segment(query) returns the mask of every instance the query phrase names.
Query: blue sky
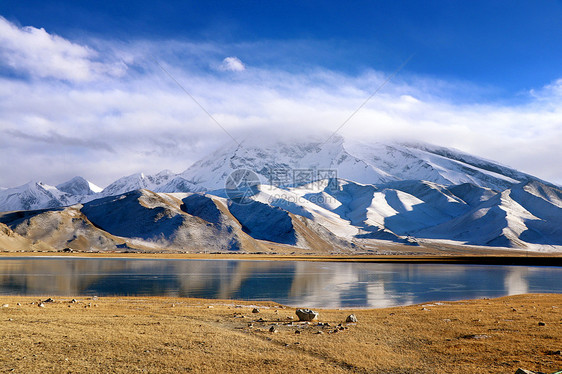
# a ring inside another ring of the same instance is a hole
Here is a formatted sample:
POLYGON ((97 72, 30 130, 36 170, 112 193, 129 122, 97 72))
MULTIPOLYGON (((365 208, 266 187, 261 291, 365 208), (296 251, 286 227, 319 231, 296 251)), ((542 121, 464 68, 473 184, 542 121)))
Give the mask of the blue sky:
POLYGON ((306 1, 296 2, 230 1, 95 1, 5 1, 0 2, 0 20, 5 34, 0 37, 0 125, 6 135, 0 142, 2 157, 11 161, 0 166, 0 186, 9 187, 38 179, 55 184, 79 174, 103 186, 123 175, 140 171, 155 172, 168 167, 178 173, 209 151, 228 139, 154 62, 158 61, 236 137, 252 130, 283 125, 289 128, 334 129, 391 73, 411 55, 415 56, 346 128, 346 135, 399 137, 403 133, 421 140, 453 147, 504 163, 551 181, 562 184, 562 169, 551 160, 560 159, 562 84, 562 1, 306 1))
POLYGON ((213 41, 231 45, 227 50, 253 66, 278 66, 280 56, 256 56, 235 44, 251 42, 288 41, 310 42, 319 49, 311 51, 301 43, 289 49, 281 64, 288 69, 317 65, 353 74, 367 68, 391 71, 412 53, 417 54, 407 70, 413 73, 469 81, 498 89, 498 95, 507 99, 521 91, 545 85, 559 76, 562 57, 562 1, 499 1, 358 1, 346 2, 312 1, 295 2, 239 1, 95 1, 3 1, 0 5, 0 13, 9 20, 46 29, 50 32, 77 40, 92 37, 124 41, 139 40, 166 40, 213 41))

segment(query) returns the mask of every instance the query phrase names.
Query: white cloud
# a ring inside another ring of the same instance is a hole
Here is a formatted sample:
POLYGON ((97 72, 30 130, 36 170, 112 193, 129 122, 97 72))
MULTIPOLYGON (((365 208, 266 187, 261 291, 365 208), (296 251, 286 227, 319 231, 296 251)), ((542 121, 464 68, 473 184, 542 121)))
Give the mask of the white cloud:
POLYGON ((28 74, 34 77, 43 78, 53 78, 77 82, 90 81, 105 74, 118 75, 123 74, 124 64, 104 63, 97 61, 98 53, 89 47, 80 45, 56 35, 49 34, 46 30, 29 26, 20 28, 0 16, 0 62, 20 73, 28 74))
MULTIPOLYGON (((94 84, 81 84, 97 74, 92 64, 94 49, 47 35, 51 42, 36 43, 51 46, 52 50, 38 49, 43 53, 67 56, 67 69, 51 71, 48 76, 69 80, 70 84, 61 84, 51 80, 23 80, 0 76, 0 187, 12 187, 36 178, 55 185, 79 174, 104 187, 119 177, 141 171, 152 173, 165 169, 181 172, 192 163, 232 139, 151 60, 155 55, 177 81, 231 134, 238 138, 256 130, 280 129, 294 133, 335 131, 384 80, 384 73, 371 71, 352 76, 322 69, 300 72, 253 68, 234 80, 198 68, 226 53, 224 46, 192 43, 153 43, 145 41, 125 46, 106 40, 101 48, 127 57, 127 63, 134 67, 118 79, 108 78, 94 84), (79 75, 69 67, 75 63, 76 67, 85 66, 79 75), (187 51, 194 58, 186 60, 180 51, 187 51)), ((469 104, 448 99, 451 83, 416 77, 405 81, 399 76, 383 89, 340 130, 344 136, 366 138, 407 138, 455 148, 508 165, 556 183, 562 183, 562 171, 556 161, 562 159, 559 143, 562 138, 562 103, 559 80, 541 88, 523 104, 469 104)), ((27 69, 36 76, 49 73, 42 68, 29 65, 27 69)), ((11 59, 19 60, 14 46, 11 59)), ((2 41, 2 53, 8 53, 2 41)), ((17 29, 16 35, 28 32, 17 29)))
POLYGON ((224 71, 229 71, 238 72, 243 71, 247 68, 245 66, 239 58, 235 57, 227 57, 221 62, 223 63, 219 66, 219 70, 224 71))

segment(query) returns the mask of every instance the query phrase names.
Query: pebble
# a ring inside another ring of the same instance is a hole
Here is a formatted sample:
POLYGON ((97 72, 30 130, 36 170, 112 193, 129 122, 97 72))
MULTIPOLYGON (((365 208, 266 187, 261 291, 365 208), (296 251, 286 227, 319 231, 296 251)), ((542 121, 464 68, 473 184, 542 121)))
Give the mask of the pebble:
POLYGON ((260 309, 258 308, 254 308, 252 311, 252 313, 256 314, 259 313, 260 313, 260 309))
POLYGON ((538 321, 538 326, 546 326, 546 323, 541 321, 539 323, 538 321))
POLYGON ((2 307, 4 308, 8 308, 9 306, 9 304, 3 304, 2 307))
POLYGON ((351 315, 347 316, 346 321, 348 323, 356 323, 357 321, 357 319, 355 315, 353 314, 349 314, 351 315))
POLYGON ((40 307, 44 308, 45 306, 42 302, 38 304, 38 307, 40 307))
POLYGON ((271 326, 269 330, 270 333, 277 333, 278 331, 275 326, 271 326))

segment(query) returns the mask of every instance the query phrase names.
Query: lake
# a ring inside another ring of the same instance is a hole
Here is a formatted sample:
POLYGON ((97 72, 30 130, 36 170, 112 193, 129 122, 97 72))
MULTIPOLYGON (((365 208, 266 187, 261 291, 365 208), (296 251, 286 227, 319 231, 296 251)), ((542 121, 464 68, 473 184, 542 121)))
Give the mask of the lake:
POLYGON ((116 259, 52 257, 0 257, 0 295, 87 296, 169 296, 217 299, 270 300, 291 306, 326 308, 355 307, 370 307, 375 308, 440 301, 470 299, 528 293, 562 293, 562 267, 550 267, 443 264, 365 263, 286 261, 142 259, 120 258, 116 259))

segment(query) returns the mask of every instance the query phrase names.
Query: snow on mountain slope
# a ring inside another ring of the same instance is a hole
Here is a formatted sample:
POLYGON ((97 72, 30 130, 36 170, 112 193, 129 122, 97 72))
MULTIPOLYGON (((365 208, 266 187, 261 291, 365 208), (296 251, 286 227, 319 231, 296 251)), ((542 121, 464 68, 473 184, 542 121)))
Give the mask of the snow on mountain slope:
POLYGON ((562 201, 558 198, 560 191, 541 184, 536 182, 532 182, 530 183, 517 185, 510 189, 509 195, 513 200, 522 205, 530 212, 541 219, 553 222, 558 221, 562 227, 562 201))
POLYGON ((426 203, 430 203, 432 207, 441 211, 451 217, 456 216, 466 211, 466 202, 459 198, 449 191, 447 187, 431 182, 420 180, 394 182, 379 186, 382 189, 391 189, 401 191, 411 195, 426 203))
POLYGON ((453 185, 465 183, 471 183, 481 187, 490 188, 497 191, 501 191, 521 181, 538 180, 536 178, 490 161, 483 160, 454 150, 422 144, 378 143, 365 143, 353 142, 345 145, 349 152, 369 164, 385 172, 399 180, 423 180, 446 185, 453 185))
POLYGON ((338 136, 334 136, 326 142, 326 138, 287 138, 281 137, 272 139, 248 138, 238 144, 230 144, 197 162, 179 176, 195 185, 211 190, 224 188, 226 179, 232 171, 242 168, 251 170, 258 174, 262 184, 282 186, 297 186, 328 177, 326 173, 330 170, 331 176, 365 184, 376 184, 407 180, 423 180, 448 186, 466 183, 470 183, 483 188, 501 191, 523 181, 541 181, 536 178, 508 167, 454 150, 420 143, 349 142, 338 136))
POLYGON ((71 195, 82 195, 86 196, 101 192, 103 189, 81 177, 77 176, 66 182, 60 184, 55 187, 60 191, 65 192, 71 195))
POLYGON ((520 234, 519 238, 525 242, 545 244, 562 244, 562 202, 560 198, 562 191, 537 182, 531 182, 524 185, 523 184, 516 186, 510 190, 509 197, 521 205, 524 206, 526 210, 537 218, 536 220, 529 220, 525 222, 527 229, 520 234))
POLYGON ((429 144, 419 143, 406 143, 405 145, 412 149, 417 149, 423 152, 440 156, 448 159, 457 161, 463 165, 468 165, 469 167, 495 178, 500 178, 512 183, 515 181, 526 183, 534 181, 537 181, 542 184, 548 184, 548 183, 528 174, 516 170, 493 161, 488 160, 453 149, 429 144))
POLYGON ((539 182, 533 181, 523 185, 522 189, 529 194, 533 195, 542 199, 562 209, 562 191, 561 189, 546 185, 539 182))
POLYGON ((444 187, 434 183, 418 181, 409 181, 393 182, 376 186, 359 184, 351 181, 338 180, 337 188, 333 188, 335 183, 326 181, 323 189, 313 188, 316 183, 291 190, 312 203, 318 202, 318 206, 334 213, 353 226, 368 232, 378 232, 382 230, 399 235, 406 236, 414 231, 439 224, 465 213, 471 208, 463 201, 455 196, 444 187))
POLYGON ((288 142, 274 139, 258 140, 251 138, 244 140, 240 145, 234 144, 221 149, 197 162, 180 175, 187 180, 210 190, 221 189, 225 187, 225 180, 232 171, 245 168, 253 171, 259 175, 263 184, 285 186, 302 185, 318 179, 324 179, 324 176, 319 177, 319 172, 337 170, 337 177, 353 180, 364 183, 379 183, 395 179, 393 177, 351 155, 344 149, 343 138, 335 136, 325 144, 323 139, 309 141, 295 140, 288 142), (297 173, 304 170, 308 173, 297 173))
POLYGON ((5 211, 28 210, 53 208, 73 204, 77 199, 69 194, 58 190, 56 187, 45 184, 41 182, 30 182, 21 186, 0 191, 0 211, 5 211))
MULTIPOLYGON (((272 186, 265 186, 263 185, 259 187, 259 193, 252 197, 254 200, 280 208, 290 213, 304 217, 313 221, 324 227, 337 236, 351 240, 355 235, 359 233, 359 229, 346 220, 341 218, 339 215, 317 203, 311 201, 310 196, 304 197, 310 193, 311 189, 305 186, 288 190, 283 189, 272 186)), ((327 198, 322 202, 335 201, 334 199, 327 198)))
POLYGON ((484 202, 488 200, 498 193, 491 190, 491 189, 479 187, 471 183, 464 183, 457 185, 448 187, 448 190, 454 195, 459 198, 467 204, 473 207, 480 205, 484 202))
MULTIPOLYGON (((168 170, 164 170, 154 175, 146 175, 143 173, 137 173, 121 178, 104 188, 101 192, 101 196, 113 196, 135 190, 144 189, 154 190, 161 186, 165 185, 170 180, 174 178, 175 174, 168 170)), ((172 191, 175 192, 184 192, 182 191, 172 191)))
POLYGON ((506 190, 489 199, 467 213, 440 225, 414 233, 417 237, 447 239, 457 240, 468 244, 479 245, 528 248, 533 244, 552 245, 562 245, 562 215, 558 207, 545 205, 532 197, 523 195, 517 190, 522 190, 524 186, 520 185, 512 189, 506 190), (548 221, 541 217, 548 217, 548 221), (535 211, 539 216, 533 215, 535 211), (541 210, 547 208, 546 212, 541 210))
MULTIPOLYGON (((292 189, 293 192, 313 204, 339 216, 340 222, 338 226, 345 231, 334 231, 343 237, 367 238, 388 240, 402 243, 406 243, 405 239, 399 237, 385 227, 384 222, 385 215, 395 213, 394 209, 384 206, 379 200, 380 194, 375 186, 361 184, 344 180, 325 180, 292 189)), ((332 222, 338 222, 333 218, 329 221, 319 219, 315 217, 314 221, 333 231, 331 226, 332 222)), ((326 216, 325 212, 322 216, 326 216)))
POLYGON ((164 183, 160 184, 151 189, 155 192, 165 192, 169 193, 186 192, 202 192, 206 190, 206 189, 189 181, 184 178, 180 176, 175 176, 169 179, 164 183))

